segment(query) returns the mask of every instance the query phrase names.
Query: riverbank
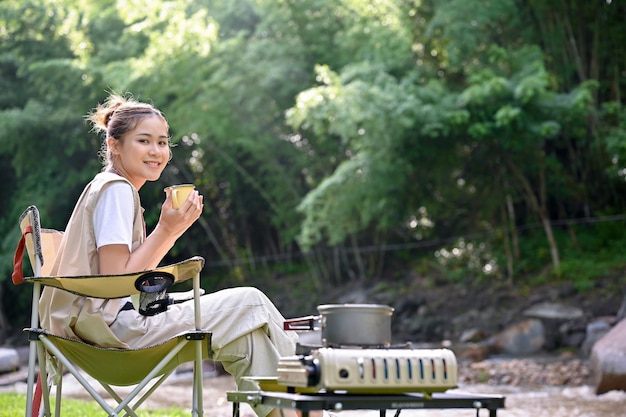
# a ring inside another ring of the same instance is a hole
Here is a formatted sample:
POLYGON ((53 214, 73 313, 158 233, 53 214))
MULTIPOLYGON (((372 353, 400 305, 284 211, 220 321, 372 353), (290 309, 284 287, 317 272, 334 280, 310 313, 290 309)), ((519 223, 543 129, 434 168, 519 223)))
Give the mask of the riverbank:
POLYGON ((591 372, 588 360, 565 355, 561 357, 547 356, 532 358, 494 358, 478 362, 463 361, 459 362, 459 384, 464 385, 475 385, 479 384, 495 386, 504 386, 534 388, 547 386, 562 387, 583 386, 588 384, 591 372))
MULTIPOLYGON (((392 278, 348 283, 340 287, 329 287, 312 292, 306 277, 283 276, 271 282, 249 282, 256 285, 270 297, 287 318, 318 314, 317 306, 321 304, 359 303, 388 305, 393 307, 392 328, 393 343, 401 344, 409 341, 415 345, 454 345, 472 343, 486 343, 501 332, 529 318, 527 314, 530 309, 542 305, 549 305, 556 310, 573 312, 562 317, 542 319, 545 329, 543 345, 535 353, 546 352, 556 356, 563 352, 570 352, 577 356, 588 356, 590 346, 582 346, 588 336, 587 330, 590 323, 598 322, 613 323, 625 299, 626 271, 619 270, 607 276, 595 278, 589 288, 577 289, 571 282, 558 281, 532 286, 520 282, 513 284, 499 280, 471 283, 454 282, 437 276, 424 276, 412 271, 392 278)), ((488 355, 479 355, 479 359, 487 359, 492 352, 484 352, 488 355)))

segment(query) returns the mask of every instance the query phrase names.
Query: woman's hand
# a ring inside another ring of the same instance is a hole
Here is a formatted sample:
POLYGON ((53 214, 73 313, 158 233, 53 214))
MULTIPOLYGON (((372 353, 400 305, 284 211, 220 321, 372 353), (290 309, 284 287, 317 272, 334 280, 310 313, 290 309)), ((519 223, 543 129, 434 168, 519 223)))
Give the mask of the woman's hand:
POLYGON ((174 208, 172 199, 171 190, 166 190, 166 197, 161 210, 158 226, 163 228, 169 235, 178 237, 184 233, 202 214, 203 206, 203 196, 199 194, 197 190, 192 191, 184 203, 177 209, 174 208))
POLYGON ((161 210, 159 221, 154 230, 141 245, 140 245, 131 253, 126 245, 111 245, 103 246, 99 249, 100 267, 100 273, 110 274, 117 273, 124 273, 149 270, 157 267, 163 258, 173 246, 178 238, 200 217, 203 207, 203 197, 194 190, 179 209, 173 208, 171 195, 168 193, 161 210))

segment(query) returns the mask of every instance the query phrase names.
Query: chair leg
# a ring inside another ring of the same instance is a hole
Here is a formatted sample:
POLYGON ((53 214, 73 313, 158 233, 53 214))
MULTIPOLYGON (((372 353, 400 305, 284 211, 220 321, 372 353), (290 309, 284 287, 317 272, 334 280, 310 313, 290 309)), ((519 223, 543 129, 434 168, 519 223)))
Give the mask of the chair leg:
POLYGON ((39 407, 41 407, 41 402, 43 402, 43 410, 38 413, 38 417, 42 415, 47 417, 51 417, 51 411, 49 393, 46 353, 41 342, 36 343, 38 357, 39 367, 38 389, 41 391, 41 399, 39 407))
POLYGON ((35 401, 34 393, 35 385, 36 369, 37 347, 35 341, 30 341, 29 346, 28 374, 27 381, 27 389, 26 412, 25 417, 37 417, 39 411, 38 406, 41 398, 39 395, 39 403, 35 401), (36 403, 37 405, 37 410, 32 410, 36 403))
MULTIPOLYGON (((115 391, 110 385, 100 382, 100 384, 108 393, 119 405, 123 400, 115 391)), ((126 405, 121 409, 118 408, 114 410, 115 416, 119 416, 123 409, 126 413, 122 417, 137 417, 130 405, 126 405)))
POLYGON ((61 415, 62 392, 63 384, 63 365, 59 363, 57 369, 59 377, 56 386, 56 394, 55 399, 56 397, 55 410, 55 417, 60 417, 61 415))
POLYGON ((173 370, 162 375, 158 380, 154 381, 150 387, 141 397, 142 398, 137 398, 132 407, 133 410, 140 406, 143 402, 147 400, 152 393, 159 387, 160 387, 165 380, 173 373, 173 370))
MULTIPOLYGON (((111 407, 93 388, 72 363, 64 357, 60 350, 50 341, 45 337, 43 337, 39 340, 45 345, 47 350, 51 352, 74 377, 100 406, 110 415, 115 415, 115 411, 111 407)), ((44 391, 44 404, 45 402, 47 393, 44 391)), ((47 385, 43 385, 44 390, 47 385)))
POLYGON ((124 402, 126 405, 122 407, 118 406, 115 411, 121 411, 122 409, 126 411, 125 417, 137 417, 133 410, 137 409, 171 374, 173 371, 164 374, 156 381, 154 381, 147 391, 139 398, 137 398, 139 393, 137 395, 133 395, 129 394, 129 398, 136 398, 136 400, 131 406, 130 402, 126 401, 120 397, 114 389, 108 384, 99 381, 100 384, 118 404, 122 404, 124 402))
POLYGON ((203 376, 202 361, 203 357, 202 352, 202 340, 198 340, 194 342, 195 344, 195 356, 193 372, 193 393, 192 416, 197 417, 203 417, 203 376))

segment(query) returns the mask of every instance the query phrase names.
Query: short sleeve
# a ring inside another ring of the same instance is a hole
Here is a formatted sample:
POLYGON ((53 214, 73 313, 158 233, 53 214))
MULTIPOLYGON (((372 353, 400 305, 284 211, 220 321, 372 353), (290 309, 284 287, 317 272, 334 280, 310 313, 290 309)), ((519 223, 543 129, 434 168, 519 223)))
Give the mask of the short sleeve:
POLYGON ((124 244, 128 246, 129 251, 132 250, 132 237, 134 213, 134 202, 133 191, 130 185, 122 181, 115 181, 103 190, 99 198, 94 211, 94 230, 96 241, 96 246, 98 249, 103 246, 113 244, 124 244))

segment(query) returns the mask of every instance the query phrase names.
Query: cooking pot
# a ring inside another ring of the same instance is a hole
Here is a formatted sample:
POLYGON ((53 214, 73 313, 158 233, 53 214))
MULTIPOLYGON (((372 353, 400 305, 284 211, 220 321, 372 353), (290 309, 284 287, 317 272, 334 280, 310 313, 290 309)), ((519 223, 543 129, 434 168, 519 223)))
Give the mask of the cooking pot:
POLYGON ((391 318, 394 308, 385 305, 371 304, 327 304, 317 306, 319 316, 308 316, 286 320, 284 326, 285 330, 316 330, 321 329, 322 345, 326 347, 354 346, 367 347, 387 347, 391 345, 391 318))

